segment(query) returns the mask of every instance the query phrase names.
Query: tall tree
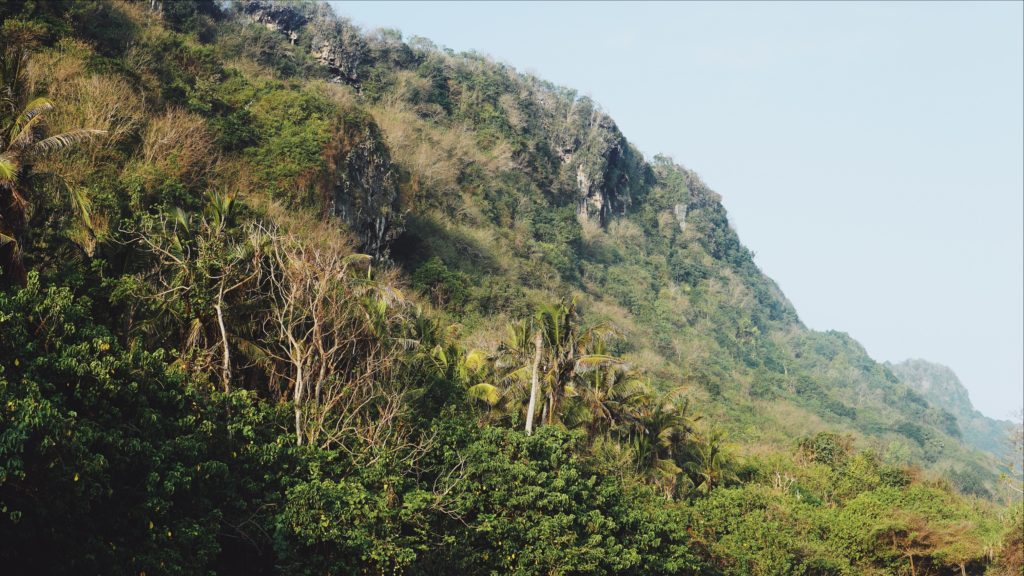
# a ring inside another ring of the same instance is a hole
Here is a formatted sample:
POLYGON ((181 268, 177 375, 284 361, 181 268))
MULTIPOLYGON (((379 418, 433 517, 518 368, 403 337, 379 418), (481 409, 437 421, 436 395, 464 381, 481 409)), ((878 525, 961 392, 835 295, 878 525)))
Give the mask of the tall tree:
POLYGON ((578 376, 592 370, 619 363, 619 359, 605 353, 601 343, 613 334, 611 326, 604 324, 589 327, 582 324, 576 302, 574 299, 567 303, 545 306, 537 313, 536 322, 542 337, 543 350, 541 365, 541 377, 547 389, 547 397, 545 409, 546 424, 553 424, 561 419, 561 405, 567 394, 567 388, 573 384, 578 376))
POLYGON ((41 202, 45 193, 55 190, 65 193, 74 212, 87 229, 92 230, 88 198, 80 191, 69 186, 56 174, 36 169, 36 162, 105 133, 101 130, 79 129, 48 136, 45 124, 46 114, 55 107, 46 97, 32 95, 29 91, 26 72, 31 50, 37 46, 41 30, 38 26, 13 20, 4 22, 0 39, 0 268, 4 272, 0 282, 24 285, 26 276, 22 255, 34 208, 41 202))

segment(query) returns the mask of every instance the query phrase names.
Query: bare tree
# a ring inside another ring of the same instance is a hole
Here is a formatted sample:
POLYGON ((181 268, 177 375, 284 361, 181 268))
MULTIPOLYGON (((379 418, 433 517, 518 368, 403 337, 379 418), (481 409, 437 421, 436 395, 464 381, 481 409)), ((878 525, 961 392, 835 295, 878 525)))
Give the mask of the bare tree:
POLYGON ((254 268, 260 272, 259 285, 270 294, 270 306, 262 325, 262 335, 271 361, 271 379, 293 404, 296 444, 345 448, 343 440, 352 437, 371 447, 395 449, 404 446, 409 434, 403 423, 409 389, 396 378, 402 347, 412 345, 401 338, 401 324, 407 305, 388 281, 374 281, 368 271, 370 256, 349 253, 335 245, 309 242, 281 230, 256 224, 251 227, 249 244, 253 247, 254 268))

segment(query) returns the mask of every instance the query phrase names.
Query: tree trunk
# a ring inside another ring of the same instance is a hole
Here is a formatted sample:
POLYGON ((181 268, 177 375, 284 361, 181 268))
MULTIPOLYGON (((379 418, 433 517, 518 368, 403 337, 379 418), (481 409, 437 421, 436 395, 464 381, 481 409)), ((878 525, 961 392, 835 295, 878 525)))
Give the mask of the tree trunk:
POLYGON ((223 351, 222 378, 225 393, 230 393, 231 369, 231 363, 229 345, 224 320, 222 308, 223 298, 223 287, 222 285, 218 298, 218 302, 215 306, 222 341, 223 351))
POLYGON ((302 419, 302 406, 304 401, 305 387, 303 369, 301 364, 302 360, 301 354, 294 354, 298 360, 295 365, 296 367, 296 376, 294 392, 295 428, 297 445, 301 446, 303 442, 302 419))
POLYGON ((526 433, 531 436, 533 429, 533 422, 536 409, 537 396, 539 395, 539 369, 541 360, 542 344, 542 333, 538 329, 535 339, 535 355, 532 373, 531 390, 526 423, 526 433))
POLYGON ((547 417, 547 424, 552 425, 555 423, 556 414, 559 407, 559 400, 563 393, 561 389, 561 385, 553 382, 550 397, 550 408, 547 417))

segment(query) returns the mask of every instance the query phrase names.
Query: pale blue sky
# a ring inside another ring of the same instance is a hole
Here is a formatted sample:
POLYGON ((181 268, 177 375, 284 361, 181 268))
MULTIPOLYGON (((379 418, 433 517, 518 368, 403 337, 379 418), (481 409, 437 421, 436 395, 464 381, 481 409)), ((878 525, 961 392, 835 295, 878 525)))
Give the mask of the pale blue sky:
POLYGON ((460 51, 474 50, 595 98, 646 156, 664 152, 698 173, 723 196, 732 221, 762 269, 779 283, 809 327, 849 332, 879 361, 924 358, 951 366, 965 383, 976 406, 990 416, 1005 418, 1024 403, 1024 3, 632 3, 420 3, 334 2, 337 11, 365 29, 388 26, 460 51))

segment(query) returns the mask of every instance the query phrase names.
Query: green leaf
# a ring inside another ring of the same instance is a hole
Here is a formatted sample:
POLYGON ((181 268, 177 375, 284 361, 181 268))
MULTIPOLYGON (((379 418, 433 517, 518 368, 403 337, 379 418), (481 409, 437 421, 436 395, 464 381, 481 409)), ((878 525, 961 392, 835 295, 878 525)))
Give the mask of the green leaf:
POLYGON ((498 388, 488 383, 481 383, 470 387, 467 391, 468 396, 476 400, 482 401, 491 406, 495 406, 500 401, 501 393, 498 388))

